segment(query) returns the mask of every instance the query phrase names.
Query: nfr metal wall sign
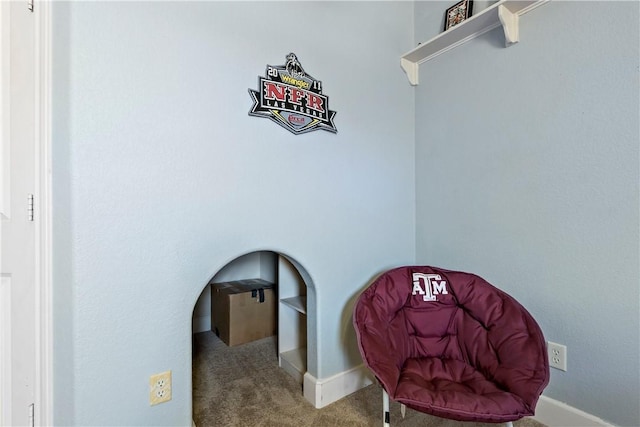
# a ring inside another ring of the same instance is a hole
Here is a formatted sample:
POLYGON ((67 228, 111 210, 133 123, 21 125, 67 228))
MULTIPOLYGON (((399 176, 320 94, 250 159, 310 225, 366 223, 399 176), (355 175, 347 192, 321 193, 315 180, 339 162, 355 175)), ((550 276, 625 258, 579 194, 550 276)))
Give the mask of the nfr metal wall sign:
POLYGON ((295 134, 300 134, 322 129, 336 134, 337 130, 333 122, 336 112, 329 109, 329 101, 328 96, 322 94, 322 82, 314 78, 305 72, 295 54, 291 53, 286 56, 286 65, 276 66, 267 65, 265 77, 258 77, 258 90, 249 89, 249 93, 254 103, 248 115, 268 118, 295 134))

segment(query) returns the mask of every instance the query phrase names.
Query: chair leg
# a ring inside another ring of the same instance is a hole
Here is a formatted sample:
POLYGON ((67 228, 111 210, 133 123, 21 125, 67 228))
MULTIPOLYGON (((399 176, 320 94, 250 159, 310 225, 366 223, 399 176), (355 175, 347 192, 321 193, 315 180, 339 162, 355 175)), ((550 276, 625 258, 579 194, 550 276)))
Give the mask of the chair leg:
POLYGON ((383 387, 383 426, 385 427, 389 427, 390 425, 389 401, 389 396, 385 389, 383 387))

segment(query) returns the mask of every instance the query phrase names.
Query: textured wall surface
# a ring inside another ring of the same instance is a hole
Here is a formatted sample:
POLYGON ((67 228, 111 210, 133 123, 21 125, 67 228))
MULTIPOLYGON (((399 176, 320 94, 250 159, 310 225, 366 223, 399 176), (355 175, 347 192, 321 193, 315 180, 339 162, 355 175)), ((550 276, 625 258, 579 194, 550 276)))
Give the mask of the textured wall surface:
MULTIPOLYGON (((521 17, 520 43, 506 49, 500 28, 421 66, 416 98, 417 262, 477 273, 520 300, 541 324, 547 339, 568 346, 568 372, 552 370, 551 382, 544 394, 619 425, 639 425, 640 374, 638 252, 639 234, 639 14, 637 2, 563 2, 553 1, 521 17)), ((439 31, 446 2, 416 2, 416 34, 425 41, 439 31)))
POLYGON ((399 68, 398 57, 412 43, 413 4, 404 2, 56 2, 54 9, 54 104, 55 278, 55 424, 96 425, 188 425, 191 415, 191 320, 196 300, 211 277, 234 258, 255 250, 271 250, 291 256, 311 277, 314 293, 310 299, 309 372, 322 379, 361 363, 351 325, 350 301, 375 275, 390 267, 415 261, 414 113, 413 93, 399 68), (247 116, 252 103, 247 89, 255 89, 268 64, 282 65, 288 52, 295 52, 307 71, 322 82, 336 116, 337 134, 320 131, 298 137, 267 120, 247 116), (173 371, 173 398, 170 403, 149 407, 148 376, 169 369, 173 371))

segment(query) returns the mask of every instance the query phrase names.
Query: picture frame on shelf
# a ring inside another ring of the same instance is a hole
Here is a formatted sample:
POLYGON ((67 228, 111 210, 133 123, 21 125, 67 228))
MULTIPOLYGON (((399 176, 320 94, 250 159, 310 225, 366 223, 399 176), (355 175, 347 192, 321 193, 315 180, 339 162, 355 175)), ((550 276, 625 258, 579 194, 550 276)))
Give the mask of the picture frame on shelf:
POLYGON ((472 16, 473 6, 473 0, 461 0, 450 7, 446 11, 444 21, 444 32, 451 28, 463 22, 472 16))

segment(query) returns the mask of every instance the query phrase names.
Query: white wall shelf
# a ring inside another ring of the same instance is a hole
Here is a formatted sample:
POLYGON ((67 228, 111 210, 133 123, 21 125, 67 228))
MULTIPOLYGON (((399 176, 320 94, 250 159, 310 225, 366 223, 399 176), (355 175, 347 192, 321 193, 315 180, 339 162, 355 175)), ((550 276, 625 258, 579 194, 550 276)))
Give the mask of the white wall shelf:
POLYGON ((461 23, 439 34, 428 41, 421 44, 401 57, 401 66, 406 73, 411 85, 417 85, 419 81, 419 65, 434 58, 439 55, 459 46, 476 37, 501 25, 504 31, 506 48, 519 41, 519 17, 550 0, 501 0, 461 23))
POLYGON ((278 309, 278 342, 279 366, 286 372, 302 384, 304 375, 307 369, 307 355, 306 348, 307 344, 306 285, 296 269, 286 258, 281 255, 278 258, 278 290, 280 301, 278 309))
POLYGON ((302 295, 304 296, 299 296, 281 299, 280 302, 292 308, 302 314, 306 314, 306 296, 302 295))
POLYGON ((280 353, 280 367, 292 377, 302 384, 304 373, 306 373, 307 363, 307 355, 306 348, 297 348, 286 352, 280 353))

